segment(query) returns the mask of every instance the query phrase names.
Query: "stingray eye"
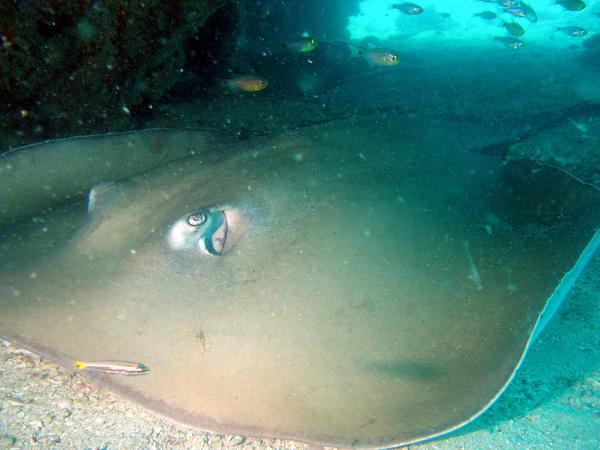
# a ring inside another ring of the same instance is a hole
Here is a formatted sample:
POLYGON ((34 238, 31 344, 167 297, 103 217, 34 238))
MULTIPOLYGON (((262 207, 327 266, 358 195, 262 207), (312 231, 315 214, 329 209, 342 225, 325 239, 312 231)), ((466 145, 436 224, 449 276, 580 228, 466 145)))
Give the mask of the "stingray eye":
POLYGON ((189 215, 187 219, 187 223, 191 226, 197 227, 203 224, 207 221, 208 216, 207 216, 206 212, 201 211, 193 214, 189 215))

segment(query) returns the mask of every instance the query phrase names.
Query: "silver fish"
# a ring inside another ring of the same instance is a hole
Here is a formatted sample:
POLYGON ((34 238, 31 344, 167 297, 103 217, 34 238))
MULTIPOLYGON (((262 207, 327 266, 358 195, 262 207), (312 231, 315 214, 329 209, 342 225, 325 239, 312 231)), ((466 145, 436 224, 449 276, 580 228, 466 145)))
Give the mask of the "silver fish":
POLYGON ((586 35, 588 31, 581 27, 577 26, 566 26, 564 27, 557 27, 557 30, 574 37, 581 37, 586 35))
POLYGON ((525 46, 524 42, 519 39, 515 37, 507 36, 499 36, 493 38, 497 41, 500 42, 507 47, 515 50, 518 49, 522 48, 525 46))

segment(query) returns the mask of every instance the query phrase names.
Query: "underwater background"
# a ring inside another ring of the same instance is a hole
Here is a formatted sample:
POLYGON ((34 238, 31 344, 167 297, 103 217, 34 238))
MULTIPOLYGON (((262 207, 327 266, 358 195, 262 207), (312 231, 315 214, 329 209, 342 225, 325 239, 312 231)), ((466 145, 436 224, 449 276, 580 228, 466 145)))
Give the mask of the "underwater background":
MULTIPOLYGON (((351 121, 383 124, 370 129, 385 134, 390 125, 418 135, 421 125, 439 129, 439 136, 428 136, 426 157, 436 166, 435 148, 445 149, 444 136, 452 135, 464 151, 500 160, 525 160, 560 171, 567 178, 592 190, 600 190, 600 1, 558 0, 487 0, 398 2, 381 0, 248 1, 244 0, 49 1, 11 0, 0 3, 0 151, 8 155, 17 147, 60 138, 153 128, 207 128, 243 144, 351 121)), ((600 258, 597 251, 558 313, 535 342, 510 387, 488 411, 467 426, 429 443, 410 445, 414 448, 599 448, 600 360, 600 258)), ((278 439, 204 433, 171 423, 6 340, 0 352, 0 448, 305 448, 309 444, 278 439)), ((12 231, 2 230, 0 245, 8 247, 12 231)), ((0 260, 0 272, 12 263, 0 260)))

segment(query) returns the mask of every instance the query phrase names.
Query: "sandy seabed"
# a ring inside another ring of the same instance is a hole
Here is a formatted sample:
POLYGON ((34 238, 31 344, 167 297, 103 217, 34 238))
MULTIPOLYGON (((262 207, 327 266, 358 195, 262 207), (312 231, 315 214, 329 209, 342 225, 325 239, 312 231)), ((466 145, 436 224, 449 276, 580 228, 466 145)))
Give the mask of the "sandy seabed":
MULTIPOLYGON (((600 449, 600 339, 600 254, 597 254, 576 284, 562 308, 532 348, 517 376, 507 391, 492 408, 472 424, 446 437, 409 447, 413 449, 496 449, 520 448, 535 449, 600 449)), ((113 449, 166 449, 173 448, 196 449, 236 447, 240 449, 286 449, 317 448, 313 445, 284 440, 212 434, 184 427, 157 416, 87 381, 77 373, 71 373, 7 341, 0 341, 0 448, 113 449)))

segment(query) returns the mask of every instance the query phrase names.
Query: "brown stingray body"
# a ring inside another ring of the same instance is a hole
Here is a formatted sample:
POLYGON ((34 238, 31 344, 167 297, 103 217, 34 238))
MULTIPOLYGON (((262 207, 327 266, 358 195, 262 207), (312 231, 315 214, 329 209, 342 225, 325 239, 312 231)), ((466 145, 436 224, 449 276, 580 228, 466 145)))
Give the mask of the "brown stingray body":
MULTIPOLYGON (((464 152, 456 141, 428 125, 346 121, 276 138, 237 145, 213 139, 208 149, 205 133, 194 146, 193 130, 186 137, 192 155, 115 183, 107 175, 86 177, 76 189, 92 189, 91 201, 62 206, 42 202, 18 209, 22 224, 4 228, 0 250, 0 333, 71 367, 75 361, 127 360, 142 363, 151 370, 144 377, 90 376, 155 411, 199 428, 223 432, 286 437, 330 445, 353 446, 385 446, 416 442, 452 430, 475 418, 504 390, 521 361, 548 300, 584 252, 599 225, 598 192, 556 171, 520 161, 503 164, 493 158, 464 152), (219 252, 211 251, 211 235, 218 229, 219 252)), ((147 146, 143 133, 133 135, 140 147, 147 146)), ((161 131, 166 146, 174 145, 167 131, 161 131)), ((5 223, 10 222, 10 208, 4 208, 5 223)), ((19 205, 16 191, 11 204, 19 205)))

